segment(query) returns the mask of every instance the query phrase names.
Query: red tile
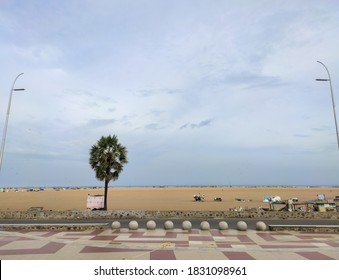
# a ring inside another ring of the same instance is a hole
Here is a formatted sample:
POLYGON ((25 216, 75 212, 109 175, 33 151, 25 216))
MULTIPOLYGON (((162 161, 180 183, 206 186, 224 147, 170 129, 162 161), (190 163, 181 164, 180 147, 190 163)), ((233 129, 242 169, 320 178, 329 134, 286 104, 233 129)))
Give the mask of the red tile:
POLYGON ((88 236, 93 235, 93 234, 86 232, 88 233, 80 232, 73 232, 69 233, 65 233, 62 235, 67 237, 68 236, 88 236))
POLYGON ((51 254, 55 253, 65 246, 65 244, 54 242, 50 242, 36 251, 37 254, 51 254))
POLYGON ((273 232, 270 234, 274 235, 278 235, 279 237, 279 235, 286 236, 290 236, 294 234, 283 232, 273 232))
POLYGON ((23 255, 42 254, 53 254, 55 253, 65 246, 65 244, 57 243, 55 242, 51 242, 40 248, 32 249, 5 249, 1 250, 0 248, 0 255, 23 255))
POLYGON ((100 236, 95 236, 89 240, 99 240, 103 241, 108 240, 114 240, 114 239, 118 237, 116 236, 102 236, 98 235, 100 236))
POLYGON ((16 240, 1 240, 0 243, 0 247, 1 247, 15 241, 16 240))
MULTIPOLYGON (((10 237, 5 237, 0 239, 0 247, 1 247, 10 243, 13 242, 20 240, 22 239, 19 237, 12 237, 8 236, 10 237)), ((25 240, 27 240, 26 238, 25 240)))
POLYGON ((254 260, 254 258, 252 256, 245 252, 223 252, 223 253, 228 259, 233 260, 254 260))
POLYGON ((176 260, 175 254, 174 254, 173 250, 158 250, 150 252, 150 260, 176 260))
POLYGON ((46 233, 42 235, 40 236, 42 237, 49 237, 54 235, 58 233, 57 231, 51 231, 46 233))
POLYGON ((96 229, 94 230, 89 234, 97 235, 102 233, 106 230, 100 229, 96 229))
POLYGON ((273 236, 271 235, 273 234, 267 233, 257 233, 257 235, 261 237, 263 239, 267 241, 276 241, 277 239, 273 236))
POLYGON ((92 232, 81 230, 73 230, 70 232, 64 232, 64 236, 85 236, 94 235, 94 236, 103 233, 101 232, 105 232, 103 231, 105 230, 98 229, 91 231, 92 232))
POLYGON ((214 241, 213 237, 209 236, 189 236, 189 241, 214 241))
POLYGON ((332 247, 339 247, 339 243, 335 242, 326 242, 324 243, 332 247))
POLYGON ((228 235, 222 232, 223 231, 215 230, 211 229, 210 232, 212 236, 225 236, 228 235))
POLYGON ((81 251, 80 253, 102 253, 119 252, 128 252, 145 251, 150 251, 146 249, 139 249, 131 248, 133 249, 123 248, 117 248, 101 247, 89 246, 85 246, 81 251))
POLYGON ((261 248, 266 249, 283 248, 292 248, 290 249, 297 248, 318 248, 317 246, 311 245, 288 245, 280 244, 282 245, 277 244, 279 245, 271 244, 273 245, 260 245, 261 248))
POLYGON ((236 237, 240 240, 239 241, 247 243, 254 243, 254 241, 246 235, 239 235, 236 237))
POLYGON ((177 234, 179 233, 176 232, 166 232, 165 237, 166 238, 177 238, 177 234))
POLYGON ((317 252, 295 252, 298 254, 310 260, 334 260, 334 258, 332 258, 321 253, 317 252))
POLYGON ((216 242, 217 247, 222 248, 232 248, 232 245, 228 243, 224 243, 216 242))
POLYGON ((308 239, 321 238, 329 238, 329 236, 321 235, 297 235, 295 236, 301 239, 306 239, 310 240, 308 239))
POLYGON ((129 238, 143 238, 145 233, 146 232, 135 232, 131 231, 128 233, 132 233, 131 234, 129 238))
POLYGON ((187 241, 166 241, 164 242, 169 242, 175 244, 177 246, 189 246, 189 242, 187 241))

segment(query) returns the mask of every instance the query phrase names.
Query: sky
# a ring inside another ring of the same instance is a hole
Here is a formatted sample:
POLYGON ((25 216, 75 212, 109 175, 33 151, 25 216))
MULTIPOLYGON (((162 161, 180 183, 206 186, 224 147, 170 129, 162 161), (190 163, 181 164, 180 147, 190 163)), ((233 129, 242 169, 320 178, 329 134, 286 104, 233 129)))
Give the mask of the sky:
POLYGON ((14 88, 25 88, 25 91, 13 91, 13 95, 0 177, 0 187, 61 186, 103 186, 89 165, 89 150, 102 136, 115 135, 128 151, 128 161, 117 182, 111 182, 109 186, 201 185, 339 185, 339 154, 329 82, 316 82, 315 78, 328 78, 326 70, 318 61, 324 62, 330 72, 335 102, 339 104, 339 1, 333 0, 257 0, 157 0, 65 0, 53 1, 31 0, 0 0, 0 131, 2 137, 12 85, 18 74, 25 73, 16 80, 14 88))

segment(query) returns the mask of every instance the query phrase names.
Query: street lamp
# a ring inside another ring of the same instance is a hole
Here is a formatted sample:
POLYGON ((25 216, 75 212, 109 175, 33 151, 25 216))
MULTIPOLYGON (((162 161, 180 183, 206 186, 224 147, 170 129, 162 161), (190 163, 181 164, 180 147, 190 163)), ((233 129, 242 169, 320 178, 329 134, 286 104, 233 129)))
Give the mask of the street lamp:
POLYGON ((335 104, 334 99, 332 86, 330 74, 327 68, 323 62, 317 61, 319 63, 323 65, 327 72, 328 76, 328 78, 326 79, 316 79, 316 81, 328 81, 330 85, 330 89, 332 102, 334 116, 336 131, 337 141, 338 149, 339 151, 339 138, 337 122, 336 115, 335 104))
POLYGON ((10 91, 10 95, 7 112, 4 128, 2 141, 0 153, 0 173, 2 167, 4 150, 5 146, 7 130, 9 117, 11 104, 13 91, 22 91, 26 89, 20 88, 14 88, 16 82, 19 77, 20 76, 24 74, 25 73, 20 73, 15 79, 13 83, 12 87, 10 91))

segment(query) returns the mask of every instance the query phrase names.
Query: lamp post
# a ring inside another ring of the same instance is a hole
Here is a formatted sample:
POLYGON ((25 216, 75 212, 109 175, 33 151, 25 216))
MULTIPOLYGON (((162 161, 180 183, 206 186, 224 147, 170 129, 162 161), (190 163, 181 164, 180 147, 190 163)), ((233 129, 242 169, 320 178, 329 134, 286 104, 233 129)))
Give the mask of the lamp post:
POLYGON ((316 61, 319 63, 322 65, 323 65, 327 72, 328 76, 328 78, 326 79, 316 79, 316 81, 328 81, 330 85, 330 89, 332 102, 333 111, 335 124, 336 130, 337 141, 338 149, 339 151, 339 136, 337 123, 336 112, 334 99, 332 86, 330 74, 327 68, 324 63, 320 62, 322 61, 316 61))
POLYGON ((2 167, 4 150, 5 146, 7 130, 9 117, 11 105, 13 91, 22 91, 26 89, 20 88, 18 89, 14 88, 16 82, 19 77, 20 76, 24 74, 25 73, 20 73, 15 79, 13 83, 12 87, 10 91, 10 96, 7 111, 5 123, 4 128, 2 141, 0 153, 0 173, 2 167))

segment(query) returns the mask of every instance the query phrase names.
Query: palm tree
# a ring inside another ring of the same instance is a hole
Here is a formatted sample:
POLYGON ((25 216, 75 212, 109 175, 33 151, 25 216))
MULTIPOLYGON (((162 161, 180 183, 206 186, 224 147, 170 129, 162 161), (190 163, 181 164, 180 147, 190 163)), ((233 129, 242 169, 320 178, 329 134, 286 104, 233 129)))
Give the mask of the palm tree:
POLYGON ((116 135, 110 135, 106 137, 102 136, 95 145, 92 146, 90 150, 90 157, 89 161, 91 168, 95 171, 97 179, 105 182, 104 201, 104 206, 103 210, 107 210, 107 199, 108 185, 111 180, 117 180, 121 171, 123 171, 123 165, 128 163, 127 156, 127 150, 124 146, 119 143, 116 135))

